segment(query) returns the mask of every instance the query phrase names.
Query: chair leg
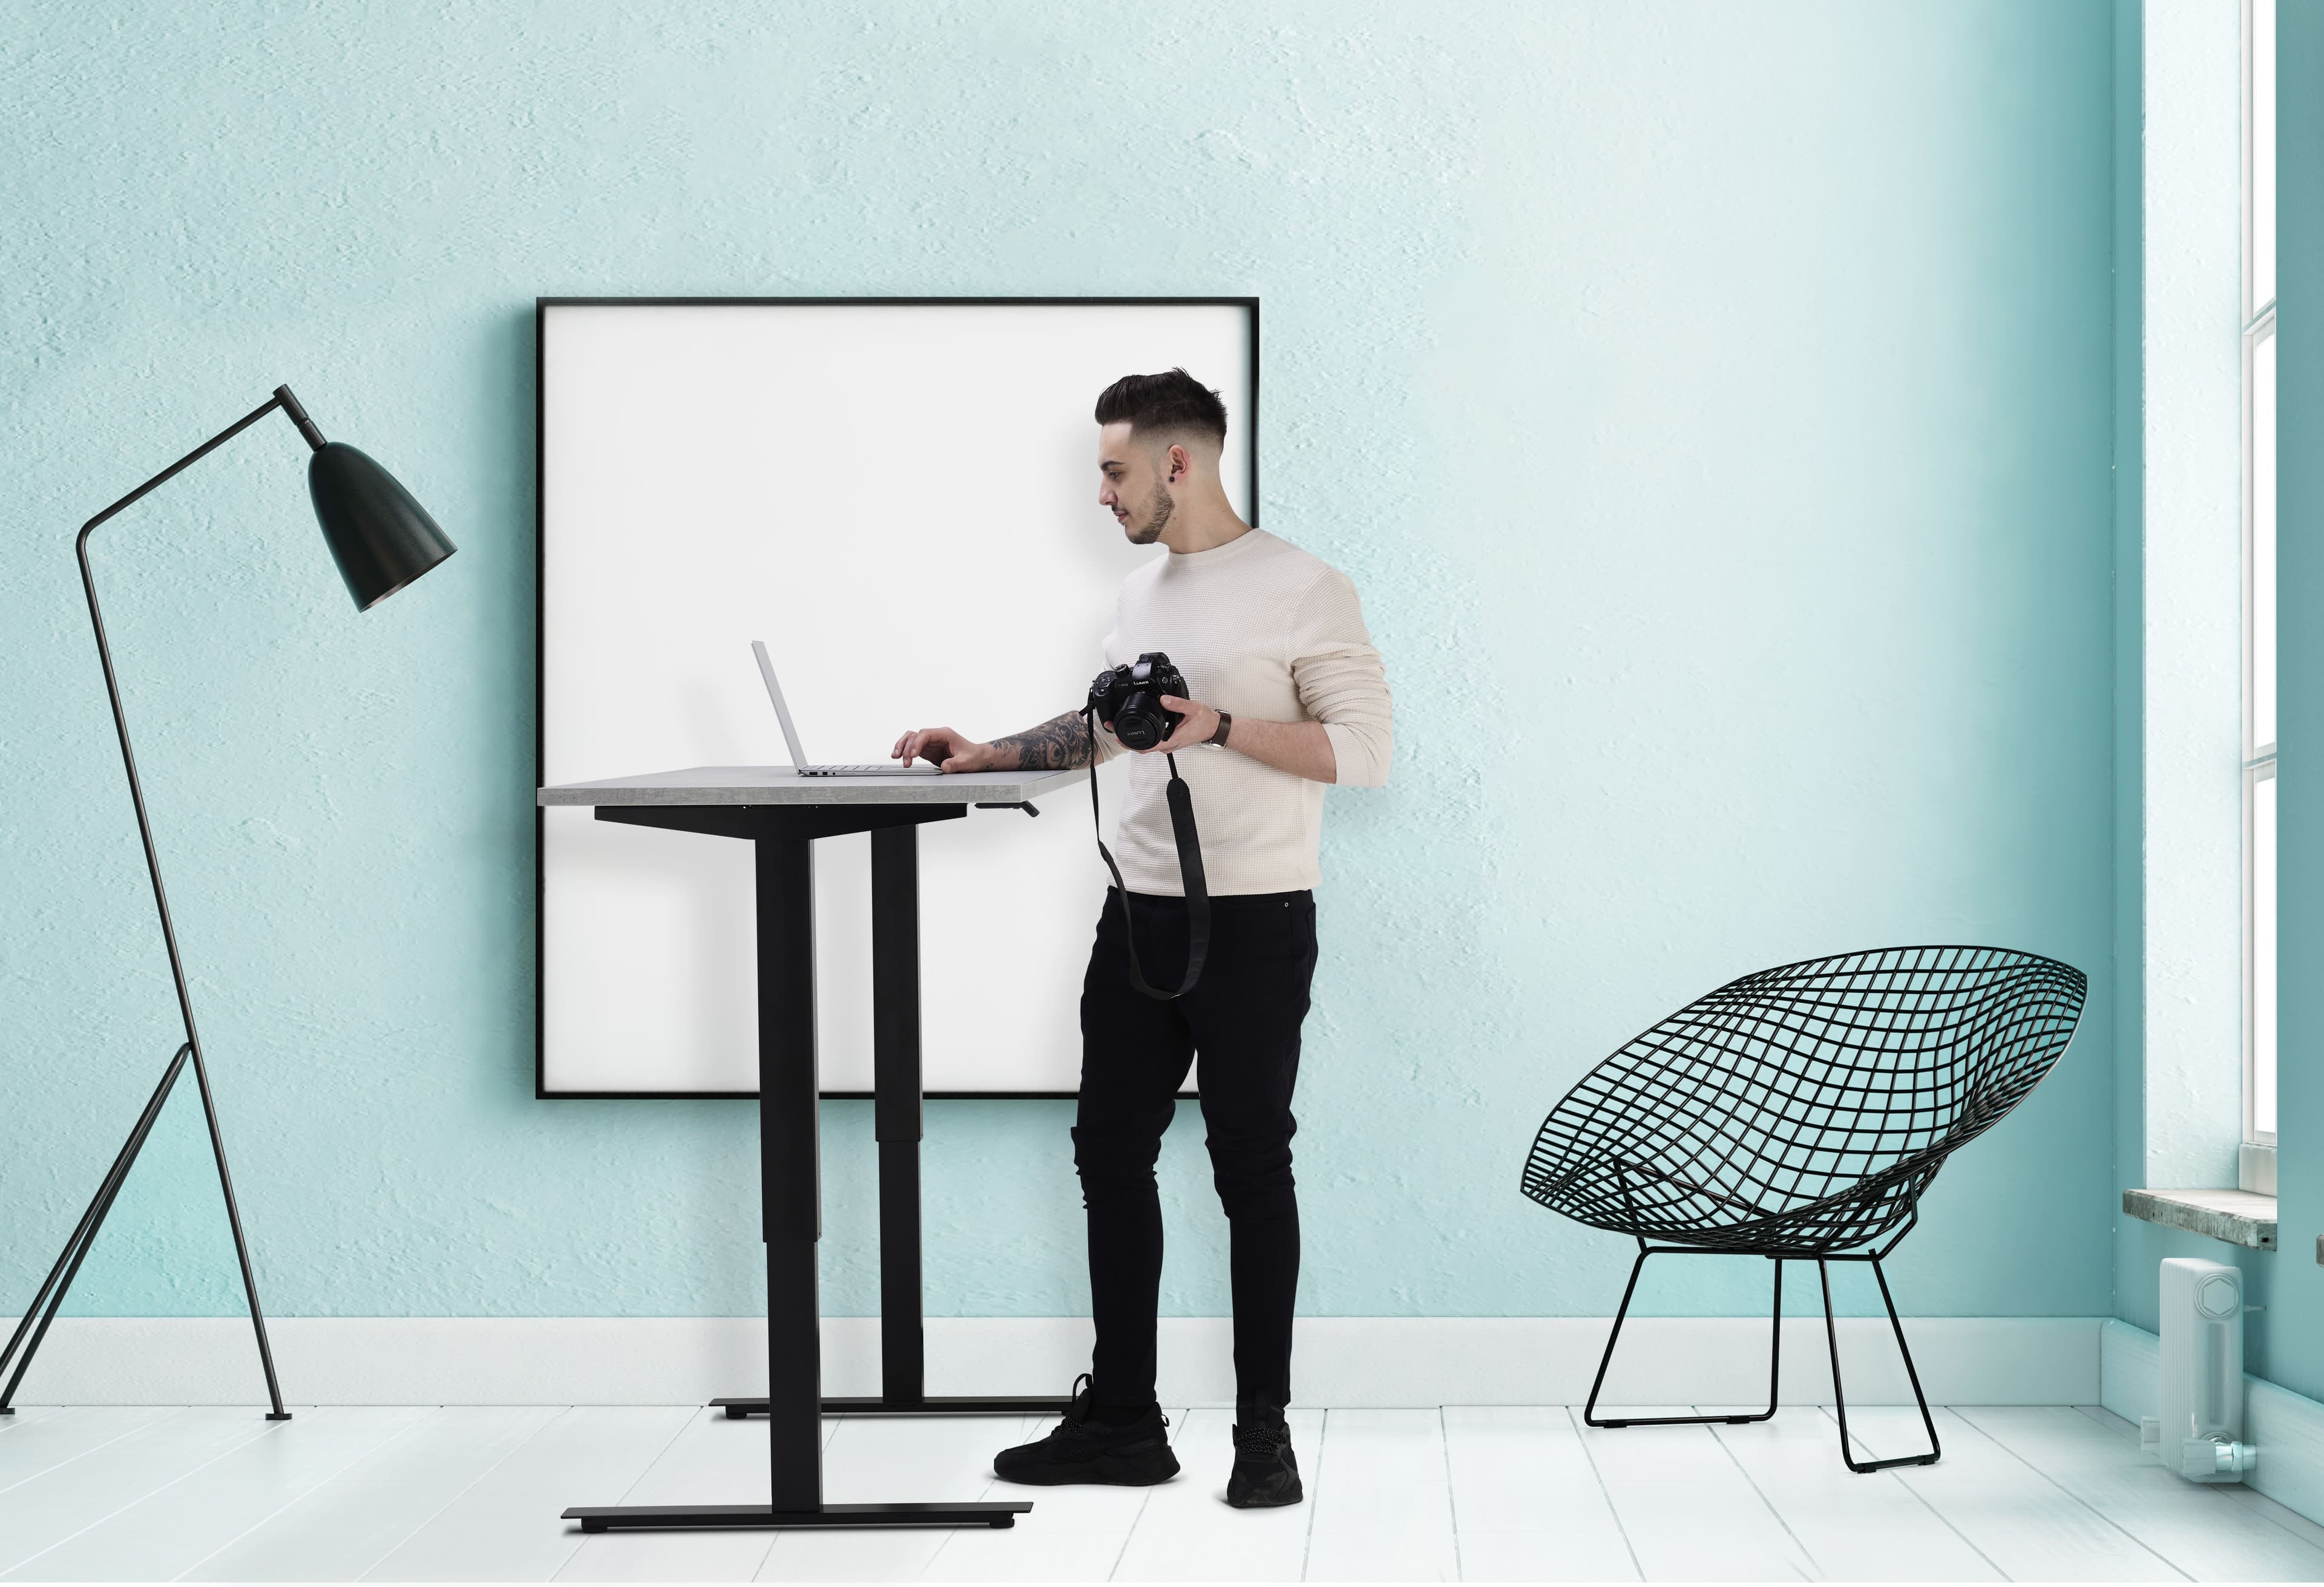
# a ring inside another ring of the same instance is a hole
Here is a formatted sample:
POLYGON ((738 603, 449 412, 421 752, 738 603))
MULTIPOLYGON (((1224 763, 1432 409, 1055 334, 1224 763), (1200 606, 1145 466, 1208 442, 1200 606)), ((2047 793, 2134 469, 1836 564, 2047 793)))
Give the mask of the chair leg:
POLYGON ((1931 1450, 1926 1454, 1860 1463, 1853 1457, 1848 1426, 1828 1269, 1824 1260, 1818 1259, 1833 1374, 1835 1403, 1843 1461, 1852 1472, 1865 1474, 1896 1466, 1936 1464, 1942 1452, 1933 1422, 1877 1257, 1870 1259, 1931 1444, 1931 1450))
POLYGON ((1767 1409, 1757 1414, 1599 1419, 1594 1415, 1595 1407, 1646 1259, 1657 1252, 1642 1246, 1630 1276, 1585 1408, 1583 1421, 1591 1426, 1602 1427, 1708 1424, 1741 1425, 1767 1420, 1775 1414, 1780 1371, 1781 1298, 1783 1265, 1781 1259, 1775 1259, 1769 1396, 1767 1409))
POLYGON ((1772 1308, 1770 1379, 1767 1409, 1760 1415, 1748 1417, 1730 1417, 1729 1422, 1737 1424, 1771 1419, 1777 1409, 1780 1381, 1780 1357, 1784 1258, 1772 1258, 1774 1264, 1774 1296, 1772 1308))

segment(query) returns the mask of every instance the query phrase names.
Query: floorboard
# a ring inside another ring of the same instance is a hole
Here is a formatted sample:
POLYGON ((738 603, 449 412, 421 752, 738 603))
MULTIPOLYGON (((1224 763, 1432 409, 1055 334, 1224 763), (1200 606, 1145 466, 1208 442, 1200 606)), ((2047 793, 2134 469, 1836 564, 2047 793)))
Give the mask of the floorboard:
POLYGON ((563 1410, 553 1407, 449 1407, 429 1410, 424 1419, 310 1491, 293 1504, 192 1565, 182 1579, 195 1581, 357 1581, 563 1410))
POLYGON ((2034 1468, 2183 1573, 2195 1580, 2324 1579, 2324 1550, 2282 1527, 2242 1525, 2245 1514, 2223 1488, 2187 1482, 2139 1448, 2135 1430, 2126 1436, 2104 1427, 2070 1408, 1964 1408, 1955 1413, 1991 1440, 2034 1468))
POLYGON ((1894 1472, 1854 1473, 1840 1461, 1835 1424, 1814 1407, 1784 1407, 1768 1421, 1713 1426, 1713 1436, 1781 1519, 1820 1574, 1837 1580, 1993 1581, 2003 1579, 2001 1571, 1894 1472))
MULTIPOLYGON (((769 1425, 762 1419, 729 1419, 721 1409, 701 1409, 630 1488, 613 1502, 623 1504, 764 1504, 770 1497, 771 1461, 769 1425)), ((586 1537, 555 1576, 559 1582, 751 1582, 775 1542, 771 1531, 614 1532, 586 1537)))
MULTIPOLYGON (((990 1465, 994 1453, 1053 1425, 1053 1418, 933 1416, 839 1417, 826 1439, 824 1491, 829 1502, 971 1501, 990 1498, 1027 1498, 1038 1503, 1051 1491, 998 1488, 990 1465)), ((914 1580, 928 1570, 954 1536, 945 1530, 914 1528, 845 1532, 799 1530, 777 1533, 760 1567, 757 1580, 914 1580)))
POLYGON ((1638 1579, 1637 1564, 1565 1408, 1446 1407, 1443 1414, 1461 1573, 1464 1580, 1612 1581, 1638 1579))
MULTIPOLYGON (((1791 1581, 1814 1578, 1817 1573, 1806 1551, 1707 1425, 1600 1428, 1586 1426, 1575 1417, 1577 1435, 1596 1472, 1646 1581, 1791 1581)), ((1600 1418, 1694 1415, 1691 1407, 1600 1407, 1600 1418)))
POLYGON ((697 1408, 643 1407, 583 1408, 566 1410, 517 1446, 367 1572, 364 1579, 386 1581, 547 1581, 562 1569, 584 1540, 577 1525, 560 1518, 568 1505, 615 1503, 696 1416, 697 1408))
MULTIPOLYGON (((1191 1410, 1173 1426, 1173 1442, 1182 1463, 1181 1474, 1170 1482, 1145 1490, 1146 1500, 1112 1573, 1114 1581, 1299 1581, 1305 1573, 1314 1504, 1240 1511, 1222 1502, 1231 1458, 1231 1411, 1213 1408, 1191 1410)), ((1305 1485, 1312 1494, 1318 1489, 1324 1434, 1324 1412, 1295 1408, 1286 1416, 1305 1485)))
POLYGON ((60 1408, 27 1408, 0 1428, 0 1493, 124 1438, 175 1412, 168 1408, 95 1407, 67 1409, 60 1408))
POLYGON ((1306 1565, 1309 1578, 1333 1581, 1452 1581, 1460 1578, 1442 1413, 1432 1409, 1333 1409, 1325 1415, 1316 1481, 1306 1565))
MULTIPOLYGON (((1844 1468, 1831 1410, 1787 1407, 1768 1422, 1591 1430, 1570 1407, 1291 1412, 1309 1501, 1277 1510, 1237 1511, 1222 1502, 1232 1457, 1230 1411, 1172 1412, 1181 1475, 1155 1488, 1026 1488, 999 1482, 991 1468, 995 1451, 1047 1431, 1050 1417, 834 1417, 825 1422, 825 1491, 832 1500, 1025 1499, 1036 1507, 1012 1528, 583 1535, 558 1513, 571 1503, 751 1502, 765 1491, 767 1427, 690 1407, 337 1408, 269 1425, 250 1408, 40 1408, 0 1426, 0 1574, 13 1580, 483 1581, 1611 1580, 2324 1580, 2324 1527, 2244 1487, 2187 1484, 2138 1451, 2135 1428, 2098 1408, 1958 1408, 1938 1413, 1943 1461, 1861 1476, 1844 1468)), ((1868 1407, 1849 1413, 1860 1454, 1883 1456, 1923 1446, 1926 1436, 1910 1409, 1868 1407)), ((1687 1408, 1632 1407, 1628 1415, 1683 1414, 1687 1408)))
MULTIPOLYGON (((254 1408, 187 1408, 156 1418, 82 1457, 52 1466, 0 1492, 0 1575, 20 1571, 42 1555, 196 1471, 240 1445, 267 1436, 290 1424, 267 1423, 254 1408)), ((38 1571, 26 1571, 26 1579, 38 1579, 38 1571)))
POLYGON ((417 1408, 294 1408, 293 1419, 248 1439, 25 1562, 16 1573, 46 1581, 170 1580, 290 1508, 312 1490, 419 1423, 427 1413, 417 1408))
MULTIPOLYGON (((2015 1580, 2185 1581, 2183 1573, 2028 1463, 2008 1452, 1957 1415, 1941 1409, 1936 1417, 1944 1456, 1936 1465, 1897 1468, 1896 1475, 2002 1573, 2015 1580)), ((1926 1446, 1918 1414, 1905 1408, 1875 1408, 1850 1412, 1849 1422, 1868 1452, 1880 1458, 1926 1446)))

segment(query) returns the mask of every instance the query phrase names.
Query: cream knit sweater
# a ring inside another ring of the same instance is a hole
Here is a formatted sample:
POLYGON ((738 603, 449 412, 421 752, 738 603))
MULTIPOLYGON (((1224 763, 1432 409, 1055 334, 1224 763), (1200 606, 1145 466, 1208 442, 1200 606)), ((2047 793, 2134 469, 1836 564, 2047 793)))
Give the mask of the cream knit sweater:
MULTIPOLYGON (((1242 720, 1320 720, 1331 742, 1340 785, 1379 786, 1385 783, 1391 755, 1391 706, 1380 656, 1371 645, 1351 581, 1319 559, 1264 531, 1255 529, 1204 553, 1163 555, 1125 578, 1104 651, 1107 665, 1127 665, 1145 651, 1165 651, 1184 674, 1195 700, 1242 720)), ((1324 785, 1281 772, 1227 748, 1198 747, 1176 754, 1199 829, 1208 890, 1215 895, 1265 894, 1315 887, 1324 785)), ((1129 792, 1111 848, 1131 892, 1175 896, 1184 893, 1166 798, 1168 767, 1162 755, 1130 756, 1129 792)), ((1101 734, 1102 758, 1129 754, 1108 734, 1101 734)))

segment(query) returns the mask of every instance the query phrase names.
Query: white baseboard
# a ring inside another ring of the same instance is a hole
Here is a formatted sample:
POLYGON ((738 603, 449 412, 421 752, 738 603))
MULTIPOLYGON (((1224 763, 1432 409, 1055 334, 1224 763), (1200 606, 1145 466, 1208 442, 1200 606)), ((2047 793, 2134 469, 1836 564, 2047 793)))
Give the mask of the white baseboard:
MULTIPOLYGON (((2246 1441, 2257 1446, 2260 1458, 2244 1484, 2313 1519, 2324 1523, 2324 1405, 2266 1381, 2246 1374, 2246 1441)), ((2158 1414, 2160 1357, 2158 1336, 2118 1320, 2108 1320, 2101 1333, 2101 1405, 2133 1423, 2158 1414)))
MULTIPOLYGON (((765 1391, 764 1321, 746 1318, 281 1318, 268 1324, 285 1400, 308 1404, 676 1404, 765 1391)), ((1295 1388, 1300 1403, 1344 1407, 1580 1403, 1587 1398, 1609 1324, 1596 1318, 1306 1318, 1298 1323, 1295 1388)), ((23 1386, 25 1404, 255 1403, 264 1395, 247 1319, 244 1318, 62 1318, 23 1386)), ((2099 1318, 1907 1318, 1915 1362, 1932 1403, 2089 1404, 2099 1396, 2099 1318)), ((1628 1324, 1605 1389, 1604 1404, 1765 1403, 1768 1326, 1753 1318, 1636 1318, 1628 1324)), ((956 1394, 1064 1393, 1089 1359, 1087 1319, 936 1318, 926 1324, 929 1391, 956 1394)), ((1172 1405, 1231 1405, 1231 1325, 1222 1318, 1175 1318, 1160 1324, 1160 1393, 1172 1405)), ((1910 1391, 1884 1319, 1847 1318, 1839 1326, 1851 1403, 1906 1403, 1910 1391)), ((827 1318, 824 1324, 825 1390, 861 1395, 878 1391, 878 1319, 827 1318)), ((1782 1399, 1788 1403, 1829 1403, 1832 1389, 1821 1319, 1790 1318, 1784 1328, 1782 1399)))

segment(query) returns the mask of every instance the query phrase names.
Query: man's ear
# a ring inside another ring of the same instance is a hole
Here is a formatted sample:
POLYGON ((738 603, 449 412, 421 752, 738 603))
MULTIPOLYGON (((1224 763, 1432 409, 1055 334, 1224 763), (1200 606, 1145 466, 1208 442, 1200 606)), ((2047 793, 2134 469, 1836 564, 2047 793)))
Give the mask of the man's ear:
POLYGON ((1169 483, 1175 484, 1188 477, 1191 472, 1191 459, 1185 446, 1175 444, 1168 448, 1167 479, 1169 483))

